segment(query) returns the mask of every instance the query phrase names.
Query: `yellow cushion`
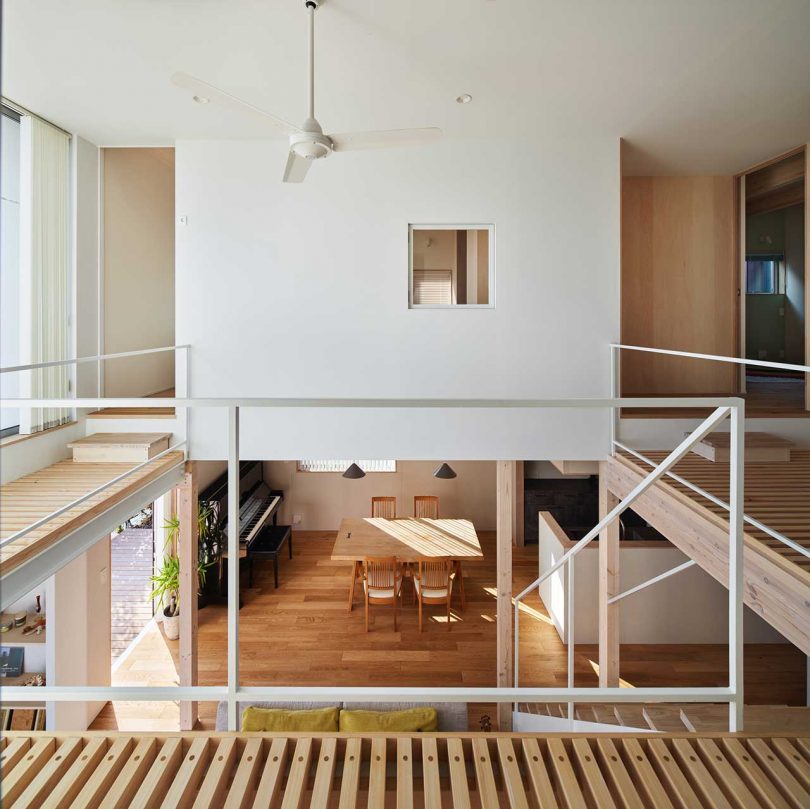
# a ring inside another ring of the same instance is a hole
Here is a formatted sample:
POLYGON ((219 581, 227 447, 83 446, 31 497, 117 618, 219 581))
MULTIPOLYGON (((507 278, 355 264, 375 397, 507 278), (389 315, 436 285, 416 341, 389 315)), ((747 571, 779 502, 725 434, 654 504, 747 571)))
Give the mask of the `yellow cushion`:
POLYGON ((246 732, 260 732, 264 731, 285 732, 337 732, 339 709, 335 707, 328 707, 319 709, 295 710, 264 708, 250 706, 243 711, 241 731, 246 732))
POLYGON ((345 710, 340 711, 339 725, 342 732, 432 732, 438 729, 437 714, 435 708, 425 707, 394 711, 345 710))

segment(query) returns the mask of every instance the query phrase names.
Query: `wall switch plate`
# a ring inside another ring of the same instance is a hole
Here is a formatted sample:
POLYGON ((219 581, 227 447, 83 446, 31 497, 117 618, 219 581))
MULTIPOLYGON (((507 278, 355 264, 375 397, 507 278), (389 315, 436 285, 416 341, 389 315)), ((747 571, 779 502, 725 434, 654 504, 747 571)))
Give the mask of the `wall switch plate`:
POLYGON ((292 519, 292 523, 293 525, 297 525, 301 523, 302 519, 302 515, 298 514, 294 514, 292 519))
POLYGON ((182 215, 178 217, 178 223, 181 225, 187 225, 188 221, 188 217, 186 215, 182 215))

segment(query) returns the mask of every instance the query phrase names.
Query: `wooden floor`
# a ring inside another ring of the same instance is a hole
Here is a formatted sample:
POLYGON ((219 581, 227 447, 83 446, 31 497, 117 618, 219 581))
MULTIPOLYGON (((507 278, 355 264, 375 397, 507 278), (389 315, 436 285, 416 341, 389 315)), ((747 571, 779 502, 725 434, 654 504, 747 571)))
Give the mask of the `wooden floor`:
POLYGON ((111 601, 112 625, 111 654, 113 662, 124 651, 150 621, 153 615, 152 602, 149 597, 154 587, 149 577, 153 574, 153 534, 151 529, 137 529, 127 528, 111 537, 111 601))
MULTIPOLYGON (((746 382, 747 391, 742 396, 746 403, 746 417, 751 418, 810 418, 810 410, 805 409, 805 384, 802 378, 748 375, 746 382)), ((693 408, 675 408, 671 409, 651 408, 624 408, 621 413, 621 418, 680 418, 684 419, 705 418, 710 414, 711 409, 693 408)), ((728 393, 708 392, 700 396, 726 397, 728 393)), ((640 396, 645 394, 637 392, 625 394, 629 396, 640 396)), ((672 393, 659 395, 681 396, 684 394, 672 393)))
MULTIPOLYGON (((357 606, 350 615, 345 604, 352 565, 330 561, 334 532, 295 532, 293 560, 281 559, 279 590, 273 590, 272 566, 256 563, 253 590, 243 591, 244 605, 240 613, 240 668, 243 685, 494 686, 496 681, 495 566, 494 533, 480 532, 485 561, 465 566, 467 606, 463 613, 453 608, 451 629, 448 633, 440 607, 429 609, 424 633, 418 633, 416 608, 411 605, 408 589, 398 631, 394 633, 391 608, 372 607, 371 631, 366 635, 358 587, 357 606)), ((725 645, 623 645, 621 678, 633 686, 719 686, 727 683, 727 649, 725 645)), ((805 657, 790 645, 746 645, 746 699, 747 703, 805 705, 805 657)), ((527 686, 560 686, 566 683, 566 648, 561 642, 538 596, 531 596, 521 611, 521 684, 527 686)), ((114 685, 176 684, 177 642, 168 642, 154 626, 115 673, 114 685)), ((225 685, 227 677, 226 607, 210 605, 199 612, 199 664, 201 685, 225 685)), ((104 708, 93 727, 100 729, 172 729, 177 727, 177 706, 118 704, 104 708)), ((537 575, 537 546, 515 549, 514 592, 524 589, 537 575)), ((576 685, 598 686, 596 646, 577 645, 575 659, 576 685)), ((212 730, 216 705, 200 705, 202 727, 212 730)), ((470 727, 477 730, 481 715, 492 712, 491 707, 471 706, 470 727)))
POLYGON ((5 806, 49 808, 69 806, 142 807, 308 807, 320 809, 330 806, 410 809, 448 807, 595 807, 601 809, 656 807, 711 807, 715 809, 810 806, 810 738, 769 738, 710 735, 697 737, 632 735, 588 737, 567 735, 473 734, 260 734, 143 736, 87 734, 81 736, 13 733, 3 740, 2 783, 5 806))
MULTIPOLYGON (((769 462, 745 463, 745 513, 804 547, 810 549, 810 450, 792 450, 790 463, 769 462)), ((690 453, 672 469, 675 473, 726 502, 729 502, 729 464, 725 462, 712 462, 694 453, 690 453)), ((810 559, 750 525, 746 525, 745 532, 810 574, 810 559)), ((667 484, 724 519, 727 519, 727 512, 682 484, 667 477, 667 484)), ((651 467, 625 453, 621 454, 628 462, 648 473, 651 467)), ((665 458, 667 453, 663 451, 650 451, 643 454, 658 463, 665 458)))
MULTIPOLYGON (((5 538, 22 529, 134 467, 135 463, 75 463, 71 460, 64 460, 0 487, 0 538, 5 538)), ((2 547, 0 558, 3 574, 7 573, 108 509, 179 463, 184 457, 182 452, 173 452, 150 463, 126 478, 19 539, 2 547)))

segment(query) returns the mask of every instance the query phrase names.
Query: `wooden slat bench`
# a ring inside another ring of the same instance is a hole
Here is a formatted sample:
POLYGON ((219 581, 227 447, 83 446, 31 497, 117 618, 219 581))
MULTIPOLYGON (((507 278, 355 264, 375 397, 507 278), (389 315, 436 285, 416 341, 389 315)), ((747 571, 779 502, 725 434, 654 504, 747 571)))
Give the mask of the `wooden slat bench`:
POLYGON ((810 739, 721 735, 622 735, 418 734, 129 734, 88 734, 8 733, 1 739, 0 778, 4 807, 212 807, 429 807, 658 807, 810 807, 810 739))

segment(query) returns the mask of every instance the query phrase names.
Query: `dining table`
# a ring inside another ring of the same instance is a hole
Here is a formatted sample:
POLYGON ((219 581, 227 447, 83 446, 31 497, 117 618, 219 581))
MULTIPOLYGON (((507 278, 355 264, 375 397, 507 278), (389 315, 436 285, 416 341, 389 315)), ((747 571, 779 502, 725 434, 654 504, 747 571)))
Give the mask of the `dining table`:
POLYGON ((465 600, 461 567, 462 562, 483 561, 484 556, 473 523, 465 519, 392 518, 343 518, 330 556, 333 561, 353 562, 352 581, 349 597, 349 610, 353 605, 354 585, 359 566, 366 557, 396 557, 402 564, 412 564, 426 558, 445 558, 454 561, 459 586, 458 590, 462 608, 465 600))

